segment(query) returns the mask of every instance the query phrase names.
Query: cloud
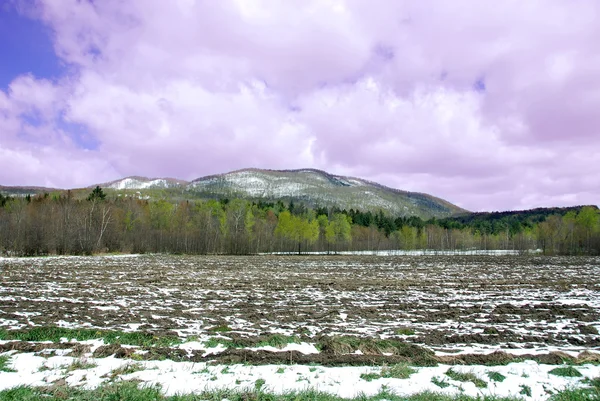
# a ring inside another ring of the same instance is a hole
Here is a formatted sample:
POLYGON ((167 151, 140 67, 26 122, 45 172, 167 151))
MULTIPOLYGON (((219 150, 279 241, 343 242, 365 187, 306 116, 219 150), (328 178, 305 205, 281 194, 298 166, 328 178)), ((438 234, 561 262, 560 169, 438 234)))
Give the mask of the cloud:
POLYGON ((323 0, 276 2, 270 0, 176 1, 148 0, 114 1, 38 0, 23 12, 50 27, 56 56, 67 66, 67 74, 56 82, 28 75, 16 77, 6 92, 0 91, 1 167, 0 179, 4 184, 85 185, 129 175, 170 176, 186 179, 247 167, 280 168, 314 167, 375 180, 390 186, 437 195, 472 210, 522 209, 528 207, 598 203, 600 149, 600 88, 600 54, 595 41, 600 35, 600 5, 592 0, 580 0, 568 4, 557 0, 482 2, 472 0, 412 2, 398 1, 323 0), (21 171, 4 168, 14 162, 28 166, 21 171))

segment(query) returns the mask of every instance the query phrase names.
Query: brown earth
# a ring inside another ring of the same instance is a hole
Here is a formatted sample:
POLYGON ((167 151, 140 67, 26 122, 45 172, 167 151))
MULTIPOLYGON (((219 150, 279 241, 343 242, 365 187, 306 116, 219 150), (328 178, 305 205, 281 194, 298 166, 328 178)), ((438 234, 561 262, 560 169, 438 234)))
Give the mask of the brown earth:
MULTIPOLYGON (((102 358, 111 356, 137 360, 160 360, 167 359, 175 361, 198 362, 204 362, 220 364, 236 364, 240 363, 256 365, 273 364, 313 364, 325 366, 372 366, 391 365, 401 363, 416 366, 434 366, 438 364, 457 365, 484 365, 493 366, 528 360, 533 360, 539 363, 554 365, 571 364, 600 363, 600 353, 594 353, 587 351, 581 352, 576 358, 561 352, 553 352, 536 355, 531 354, 515 355, 501 351, 484 354, 469 354, 437 356, 431 351, 425 348, 414 345, 409 345, 404 352, 393 355, 384 355, 380 353, 374 353, 366 355, 348 354, 340 354, 332 349, 325 349, 319 354, 305 354, 295 351, 286 351, 274 352, 261 350, 255 351, 244 349, 228 349, 220 353, 203 356, 204 350, 195 350, 188 353, 181 349, 162 347, 141 347, 137 348, 125 347, 118 344, 99 346, 91 356, 95 358, 102 358), (138 349, 146 352, 142 354, 136 353, 138 349)), ((25 342, 12 342, 2 345, 0 352, 14 351, 25 352, 36 352, 52 349, 68 349, 70 345, 73 350, 80 349, 81 344, 36 344, 25 342)))
MULTIPOLYGON (((56 325, 60 320, 83 326, 105 329, 129 330, 132 323, 157 336, 178 331, 183 336, 214 334, 211 328, 225 326, 232 329, 226 336, 251 346, 276 329, 283 329, 314 342, 319 338, 347 335, 369 338, 395 337, 399 329, 411 329, 415 334, 400 337, 415 345, 446 348, 464 345, 533 348, 545 345, 584 347, 592 351, 600 349, 600 310, 600 258, 585 257, 491 256, 302 256, 141 256, 134 258, 113 258, 109 257, 4 259, 0 271, 0 328, 56 325), (558 302, 560 298, 569 299, 569 303, 558 302)), ((228 358, 239 358, 239 351, 232 352, 228 358)), ((346 356, 331 354, 330 358, 346 356)), ((172 358, 184 358, 173 353, 172 358)))

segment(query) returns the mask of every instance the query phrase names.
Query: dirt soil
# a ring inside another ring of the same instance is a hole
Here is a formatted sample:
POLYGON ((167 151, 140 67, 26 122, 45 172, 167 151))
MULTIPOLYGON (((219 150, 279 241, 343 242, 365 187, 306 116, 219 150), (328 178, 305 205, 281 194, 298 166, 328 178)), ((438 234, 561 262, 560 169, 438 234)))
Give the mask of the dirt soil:
MULTIPOLYGON (((156 334, 175 332, 182 337, 214 335, 213 328, 223 326, 233 331, 222 334, 249 341, 277 331, 315 341, 319 338, 347 335, 369 338, 399 337, 407 342, 434 349, 476 346, 503 348, 578 347, 582 350, 600 350, 600 258, 582 257, 493 256, 455 256, 171 256, 37 258, 0 260, 0 330, 53 325, 125 330, 143 330, 156 334), (412 333, 400 336, 406 328, 412 333)), ((324 353, 318 357, 298 354, 276 355, 238 350, 229 350, 218 357, 224 360, 243 360, 249 363, 280 358, 325 364, 373 363, 385 355, 365 355, 345 362, 347 356, 324 353)), ((190 358, 171 351, 169 358, 190 358)), ((471 357, 462 355, 457 359, 466 362, 471 357)), ((483 358, 509 358, 493 354, 483 358)), ((407 356, 393 355, 398 361, 407 356)), ((34 353, 41 345, 31 346, 34 353)))
MULTIPOLYGON (((162 360, 167 359, 179 362, 204 362, 218 364, 248 364, 253 365, 276 364, 311 364, 325 366, 380 366, 401 363, 416 366, 435 366, 439 364, 454 365, 483 365, 494 366, 527 360, 533 360, 539 363, 554 365, 571 364, 600 363, 600 353, 585 351, 574 357, 562 352, 516 355, 500 351, 483 354, 436 355, 430 350, 414 345, 407 346, 405 352, 390 355, 381 353, 363 354, 340 354, 328 348, 317 354, 304 354, 297 351, 273 351, 240 349, 229 349, 216 354, 205 354, 204 350, 187 351, 180 349, 165 347, 126 347, 116 344, 99 346, 90 356, 96 358, 114 357, 123 359, 144 360, 162 360)), ((86 356, 90 353, 90 346, 76 343, 34 343, 14 341, 0 345, 0 353, 9 351, 32 352, 42 356, 50 356, 55 354, 49 351, 71 349, 66 355, 75 357, 86 356)))

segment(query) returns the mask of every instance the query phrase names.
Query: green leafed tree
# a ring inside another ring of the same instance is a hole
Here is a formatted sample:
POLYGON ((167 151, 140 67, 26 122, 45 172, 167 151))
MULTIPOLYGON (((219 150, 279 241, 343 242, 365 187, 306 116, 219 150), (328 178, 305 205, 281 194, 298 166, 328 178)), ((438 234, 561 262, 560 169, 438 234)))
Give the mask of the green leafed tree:
POLYGON ((582 247, 587 254, 591 251, 591 242, 593 234, 599 229, 600 216, 597 209, 592 207, 586 206, 581 209, 578 214, 576 218, 576 223, 578 230, 580 234, 581 242, 582 247))
POLYGON ((275 230, 275 234, 281 237, 297 243, 298 247, 298 253, 301 253, 302 249, 302 243, 312 244, 316 242, 319 236, 319 222, 315 219, 310 220, 310 219, 300 216, 294 216, 289 211, 285 211, 279 214, 278 224, 275 230))
POLYGON ((399 241, 401 245, 402 249, 407 250, 415 249, 417 244, 417 228, 406 225, 399 230, 399 241))
POLYGON ((341 213, 334 214, 327 227, 325 231, 326 241, 327 239, 328 244, 336 246, 343 244, 348 244, 351 240, 351 218, 341 213))
POLYGON ((175 208, 173 204, 165 200, 161 200, 154 202, 150 203, 150 223, 152 228, 156 230, 168 230, 170 227, 174 210, 175 208))

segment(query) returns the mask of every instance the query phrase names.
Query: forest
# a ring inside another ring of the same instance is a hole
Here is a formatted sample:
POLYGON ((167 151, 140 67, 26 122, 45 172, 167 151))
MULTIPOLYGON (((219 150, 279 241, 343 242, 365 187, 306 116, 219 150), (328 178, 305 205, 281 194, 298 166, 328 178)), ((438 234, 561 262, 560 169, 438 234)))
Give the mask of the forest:
POLYGON ((600 213, 596 206, 541 209, 515 212, 473 213, 449 218, 424 220, 416 216, 391 216, 383 210, 376 212, 309 206, 282 201, 272 202, 231 199, 172 202, 165 199, 151 200, 128 197, 109 197, 97 186, 85 199, 76 198, 69 192, 20 197, 7 197, 0 195, 0 253, 4 255, 24 256, 43 255, 74 255, 108 253, 249 254, 275 252, 320 252, 427 249, 432 250, 484 250, 503 249, 523 251, 540 249, 543 254, 600 255, 600 213))

